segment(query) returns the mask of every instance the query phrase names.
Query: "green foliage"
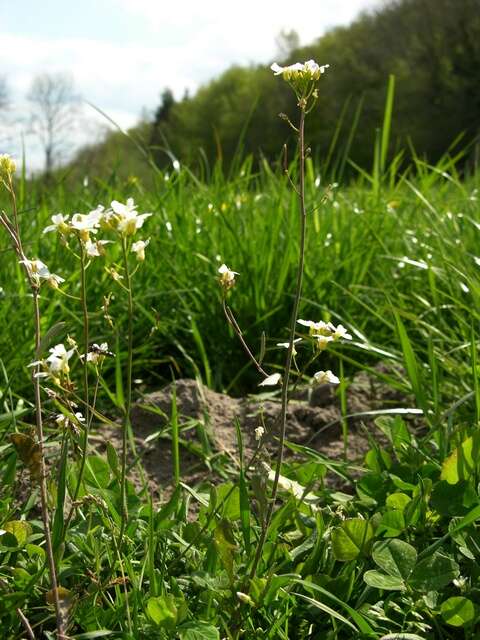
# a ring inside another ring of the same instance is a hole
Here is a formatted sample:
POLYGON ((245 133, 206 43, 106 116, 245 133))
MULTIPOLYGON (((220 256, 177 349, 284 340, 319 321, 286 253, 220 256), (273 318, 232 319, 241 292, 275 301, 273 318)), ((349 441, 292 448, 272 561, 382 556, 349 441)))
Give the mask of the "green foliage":
MULTIPOLYGON (((429 163, 436 163, 451 146, 462 135, 469 146, 478 132, 480 94, 477 73, 480 63, 480 19, 477 0, 396 0, 361 15, 350 26, 335 28, 309 45, 291 50, 285 62, 290 63, 314 58, 321 64, 329 63, 331 67, 321 82, 320 102, 307 137, 330 177, 339 181, 354 166, 372 173, 375 180, 389 169, 396 173, 407 157, 428 158, 429 163)), ((174 157, 187 164, 202 178, 223 169, 230 176, 238 169, 239 158, 251 153, 261 165, 262 157, 276 162, 281 141, 286 141, 292 154, 296 143, 276 114, 285 113, 291 116, 296 106, 289 87, 276 81, 268 68, 253 65, 249 67, 232 67, 192 95, 176 102, 168 90, 163 91, 152 122, 143 122, 130 133, 150 151, 157 165, 169 170, 174 157)), ((74 172, 80 180, 86 175, 111 176, 112 167, 123 176, 138 175, 145 176, 148 165, 143 154, 132 148, 120 133, 112 133, 102 145, 84 150, 75 161, 74 172)))

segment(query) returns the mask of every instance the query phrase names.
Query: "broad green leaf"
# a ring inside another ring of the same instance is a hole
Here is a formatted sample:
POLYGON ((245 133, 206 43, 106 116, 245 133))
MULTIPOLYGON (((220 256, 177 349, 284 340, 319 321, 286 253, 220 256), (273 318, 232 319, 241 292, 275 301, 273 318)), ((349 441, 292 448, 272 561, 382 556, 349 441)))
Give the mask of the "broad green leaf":
POLYGON ((445 459, 442 465, 441 480, 445 480, 450 484, 455 484, 461 480, 467 479, 474 473, 476 466, 476 462, 479 458, 480 448, 480 434, 477 433, 473 436, 469 437, 465 440, 451 453, 449 457, 445 459))
POLYGON ((412 500, 407 494, 400 492, 395 493, 391 494, 387 497, 386 502, 387 507, 391 509, 403 511, 404 507, 412 500))
POLYGON ((445 480, 436 483, 433 489, 430 501, 431 506, 441 515, 450 516, 457 516, 464 515, 468 509, 472 507, 478 500, 477 494, 469 482, 462 480, 455 484, 451 484, 445 480))
POLYGON ((371 525, 368 521, 361 518, 351 518, 342 522, 341 526, 335 528, 332 533, 332 550, 336 559, 343 562, 352 560, 358 557, 367 547, 373 536, 373 529, 371 525))
POLYGON ((15 520, 16 521, 9 521, 3 524, 2 527, 5 531, 13 535, 17 542, 19 547, 24 546, 29 536, 32 532, 31 526, 28 522, 15 520))
POLYGON ((414 568, 417 560, 417 553, 414 547, 404 541, 396 539, 392 539, 386 541, 378 542, 373 546, 372 555, 374 562, 389 575, 395 577, 407 580, 414 568))
POLYGON ((376 570, 368 570, 363 577, 364 581, 370 586, 378 589, 387 590, 405 590, 405 583, 401 578, 387 575, 376 570))
POLYGON ((230 522, 226 519, 222 519, 215 528, 214 535, 215 547, 222 563, 228 574, 230 580, 233 584, 234 578, 234 573, 233 569, 234 561, 234 553, 236 549, 236 546, 230 522))
POLYGON ((455 597, 452 597, 443 602, 440 609, 441 610, 441 614, 446 623, 455 627, 460 627, 472 623, 475 618, 475 604, 469 599, 464 597, 459 596, 455 597))
POLYGON ((422 560, 417 564, 408 581, 410 586, 419 591, 435 591, 440 590, 445 587, 460 574, 458 564, 449 557, 437 552, 422 560))
POLYGON ((213 626, 205 622, 195 621, 183 624, 176 630, 181 640, 220 640, 219 630, 213 626))
POLYGON ((110 468, 106 460, 99 456, 92 456, 87 457, 84 476, 84 482, 94 487, 107 488, 110 482, 111 476, 110 468))
POLYGON ((107 442, 106 446, 107 448, 107 459, 111 470, 117 478, 120 478, 120 466, 117 452, 111 442, 107 442))
POLYGON ((175 629, 177 621, 177 615, 178 613, 173 594, 167 594, 167 595, 149 598, 146 607, 147 612, 152 621, 160 627, 172 631, 175 629))
POLYGON ((379 537, 388 537, 393 538, 399 536, 405 528, 405 519, 402 511, 398 510, 389 510, 384 513, 379 523, 375 534, 379 537))

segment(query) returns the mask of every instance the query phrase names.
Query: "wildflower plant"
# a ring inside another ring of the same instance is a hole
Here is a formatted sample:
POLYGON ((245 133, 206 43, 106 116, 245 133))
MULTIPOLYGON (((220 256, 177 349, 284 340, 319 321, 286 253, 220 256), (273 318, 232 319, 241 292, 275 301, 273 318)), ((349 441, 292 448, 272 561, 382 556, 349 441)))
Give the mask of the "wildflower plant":
MULTIPOLYGON (((303 341, 302 337, 295 337, 297 323, 309 329, 309 339, 314 341, 316 354, 315 358, 333 342, 343 339, 351 339, 351 336, 341 324, 336 327, 331 323, 298 319, 302 290, 305 256, 307 221, 307 214, 305 202, 305 118, 314 108, 319 97, 319 81, 330 65, 319 66, 313 59, 284 67, 274 63, 271 68, 275 75, 282 76, 295 92, 299 114, 298 127, 285 114, 281 115, 297 135, 298 147, 299 180, 296 186, 287 172, 288 177, 298 197, 298 206, 300 221, 300 243, 294 299, 291 315, 288 341, 277 343, 278 347, 286 349, 286 361, 282 373, 267 373, 260 362, 246 343, 239 325, 227 301, 227 296, 236 283, 235 276, 239 274, 223 264, 219 269, 219 280, 223 293, 223 306, 225 315, 241 342, 248 356, 263 377, 258 386, 265 387, 281 385, 281 410, 278 422, 278 450, 269 503, 263 520, 259 541, 250 571, 250 580, 255 578, 266 540, 278 491, 284 454, 285 439, 290 380, 292 369, 296 365, 297 345, 303 341)), ((340 380, 331 370, 315 372, 313 379, 316 383, 329 384, 339 384, 340 380)))
MULTIPOLYGON (((87 271, 90 261, 105 256, 108 245, 118 243, 121 250, 123 275, 111 266, 106 268, 127 295, 128 311, 126 385, 125 413, 123 428, 121 462, 121 482, 122 522, 119 537, 121 543, 127 518, 126 492, 127 454, 127 442, 135 449, 130 417, 131 405, 133 346, 133 319, 134 307, 132 287, 132 280, 135 270, 131 269, 129 258, 130 253, 135 253, 137 264, 145 261, 145 251, 151 240, 134 239, 137 233, 151 213, 139 213, 133 199, 129 198, 125 204, 114 200, 109 208, 100 205, 86 214, 75 213, 71 216, 60 213, 52 216, 52 223, 44 229, 44 233, 57 233, 61 241, 68 247, 71 239, 76 240, 78 255, 73 251, 80 261, 80 299, 83 321, 83 354, 79 354, 83 369, 83 404, 85 411, 80 468, 72 501, 77 500, 84 476, 88 452, 88 439, 97 397, 101 366, 106 356, 114 356, 109 350, 108 343, 90 345, 89 329, 90 323, 87 296, 87 271), (90 397, 90 369, 92 365, 95 373, 95 382, 92 401, 90 397), (97 237, 101 233, 108 233, 114 240, 97 237)), ((51 282, 58 282, 58 276, 53 275, 42 265, 38 276, 51 282)), ((65 353, 70 357, 74 348, 65 353)), ((48 376, 49 358, 46 363, 48 376)), ((61 349, 62 345, 58 345, 55 349, 61 349)))
MULTIPOLYGON (((17 205, 13 177, 16 170, 16 163, 7 155, 1 155, 0 160, 0 179, 9 194, 11 207, 11 215, 4 211, 0 211, 0 224, 6 232, 19 262, 23 267, 31 290, 33 305, 33 315, 35 342, 34 346, 36 355, 40 354, 42 341, 40 304, 39 299, 41 286, 48 281, 55 289, 64 279, 51 273, 47 266, 40 260, 27 258, 24 251, 19 225, 17 205)), ((37 360, 33 364, 32 370, 35 404, 35 441, 30 437, 29 448, 30 468, 32 468, 32 460, 35 461, 35 472, 31 476, 38 481, 40 492, 43 529, 51 586, 51 599, 55 607, 57 635, 59 640, 66 640, 64 620, 60 602, 56 563, 52 542, 47 485, 44 442, 43 411, 41 393, 42 362, 37 360)), ((68 371, 68 353, 63 349, 53 349, 45 364, 49 375, 57 375, 68 371)), ((13 441, 16 446, 25 445, 25 438, 29 438, 26 434, 15 434, 13 441)))

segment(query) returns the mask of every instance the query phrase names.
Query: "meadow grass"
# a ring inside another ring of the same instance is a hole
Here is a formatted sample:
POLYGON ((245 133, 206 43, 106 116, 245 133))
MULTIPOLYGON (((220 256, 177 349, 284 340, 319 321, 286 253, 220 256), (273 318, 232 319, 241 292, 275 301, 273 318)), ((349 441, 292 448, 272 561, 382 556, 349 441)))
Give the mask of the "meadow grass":
MULTIPOLYGON (((267 477, 241 457, 239 470, 223 469, 224 483, 210 489, 188 487, 181 481, 178 414, 174 395, 170 423, 174 452, 173 496, 164 504, 128 481, 123 493, 123 462, 111 446, 106 456, 88 455, 74 514, 65 526, 64 511, 77 486, 79 468, 66 437, 49 424, 47 453, 55 463, 54 482, 49 482, 53 545, 66 623, 72 638, 229 638, 454 638, 459 626, 466 637, 474 637, 479 620, 478 557, 478 419, 480 412, 477 357, 479 308, 479 175, 461 176, 449 155, 433 168, 417 158, 410 169, 400 174, 398 158, 387 166, 388 118, 378 139, 378 151, 371 175, 363 170, 349 183, 327 184, 328 168, 307 160, 305 186, 308 227, 300 317, 345 324, 354 340, 332 347, 323 356, 322 366, 343 373, 339 393, 343 416, 348 403, 348 381, 361 369, 380 378, 424 412, 414 431, 400 417, 377 420, 388 444, 371 441, 359 481, 349 483, 349 493, 330 490, 322 478, 333 471, 349 481, 352 469, 347 461, 328 461, 311 448, 288 444, 301 457, 283 462, 280 499, 254 576, 250 572, 264 517, 267 477), (197 519, 187 518, 191 502, 197 503, 197 519), (303 493, 293 492, 286 479, 296 482, 303 493), (314 492, 315 503, 303 500, 314 492)), ((183 167, 166 173, 153 169, 147 189, 134 175, 124 183, 114 174, 107 183, 90 175, 83 185, 67 188, 61 178, 49 186, 20 177, 16 185, 25 253, 41 259, 66 280, 60 291, 41 290, 42 333, 57 343, 70 335, 83 340, 80 263, 53 234, 41 234, 55 212, 70 214, 133 196, 142 211, 149 211, 147 259, 134 276, 133 376, 138 391, 158 388, 176 377, 193 377, 213 389, 240 396, 258 390, 259 377, 224 318, 217 269, 224 262, 240 274, 228 301, 256 355, 262 351, 262 332, 266 337, 263 367, 281 372, 284 351, 274 345, 287 339, 298 257, 297 197, 283 171, 249 158, 237 161, 235 172, 225 177, 219 164, 203 179, 183 167)), ((7 438, 14 429, 28 429, 33 399, 27 364, 34 359, 29 289, 4 236, 0 246, 1 461, 0 618, 10 637, 22 637, 24 615, 36 633, 52 639, 55 625, 34 485, 28 498, 18 499, 17 483, 23 459, 7 438)), ((117 357, 104 362, 98 411, 115 420, 125 407, 125 364, 128 360, 128 314, 124 295, 98 257, 86 269, 90 343, 108 340, 117 357), (104 294, 113 291, 107 310, 114 328, 105 320, 104 294)), ((108 246, 108 266, 123 264, 120 245, 108 246)), ((70 374, 80 385, 84 372, 78 362, 70 374)), ((342 422, 343 438, 348 449, 348 422, 342 422)), ((313 365, 304 373, 306 383, 314 371, 313 365)), ((47 417, 56 408, 47 403, 47 417)))

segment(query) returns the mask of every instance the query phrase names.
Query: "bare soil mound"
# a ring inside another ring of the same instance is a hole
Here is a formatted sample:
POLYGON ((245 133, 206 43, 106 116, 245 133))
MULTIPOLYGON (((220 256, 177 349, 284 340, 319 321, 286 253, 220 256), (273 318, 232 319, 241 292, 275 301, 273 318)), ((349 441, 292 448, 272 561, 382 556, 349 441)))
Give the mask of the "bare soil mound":
MULTIPOLYGON (((167 490, 172 478, 171 444, 169 440, 172 400, 174 394, 182 447, 181 454, 182 479, 190 485, 204 480, 215 481, 214 476, 202 461, 201 451, 211 456, 225 455, 234 465, 238 459, 238 448, 235 422, 239 424, 247 457, 256 448, 255 429, 261 425, 265 430, 264 442, 266 451, 272 453, 276 450, 276 436, 281 401, 271 393, 237 398, 212 391, 193 379, 180 379, 160 390, 147 394, 132 409, 132 423, 137 448, 152 488, 167 490)), ((304 387, 295 392, 290 402, 287 417, 287 438, 290 442, 307 445, 333 460, 341 460, 345 454, 342 433, 342 415, 336 389, 326 384, 314 387, 304 387)), ((406 406, 406 399, 364 371, 355 376, 347 391, 347 411, 348 439, 347 458, 351 461, 361 461, 369 446, 366 429, 379 438, 371 416, 365 415, 372 411, 406 406)), ((120 428, 103 430, 99 440, 109 440, 120 450, 120 428)))

